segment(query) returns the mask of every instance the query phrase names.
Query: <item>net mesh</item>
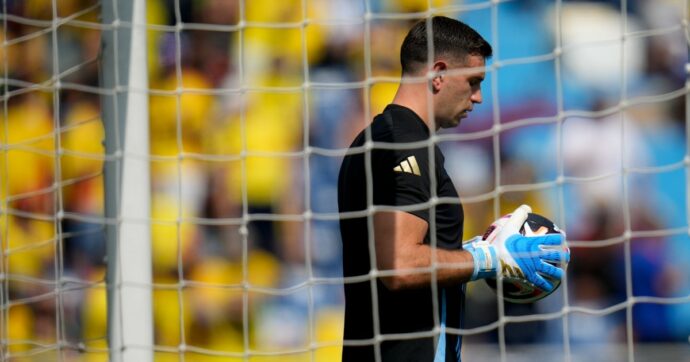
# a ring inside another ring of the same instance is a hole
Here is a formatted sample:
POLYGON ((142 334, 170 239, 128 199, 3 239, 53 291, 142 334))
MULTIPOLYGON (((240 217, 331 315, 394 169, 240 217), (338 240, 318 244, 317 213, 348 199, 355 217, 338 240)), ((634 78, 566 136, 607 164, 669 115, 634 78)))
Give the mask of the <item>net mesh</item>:
MULTIPOLYGON (((349 143, 392 98, 399 82, 398 47, 412 22, 437 14, 467 21, 495 48, 483 87, 484 101, 458 129, 433 134, 428 145, 441 146, 465 211, 464 240, 481 233, 495 219, 525 202, 566 230, 573 255, 566 279, 556 293, 532 305, 507 304, 482 282, 468 284, 466 328, 449 332, 463 334, 466 360, 529 360, 546 355, 560 361, 610 356, 617 361, 689 358, 690 292, 688 261, 690 254, 690 126, 686 117, 689 7, 682 1, 615 1, 289 0, 216 1, 148 0, 147 5, 148 90, 149 100, 150 153, 125 156, 150 160, 151 217, 140 221, 151 225, 154 346, 128 346, 153 349, 155 360, 339 361, 343 340, 343 283, 372 280, 379 272, 343 279, 338 218, 371 215, 375 208, 339 215, 337 205, 337 175, 342 156, 386 145, 347 150, 349 143)), ((1 360, 108 360, 103 160, 124 156, 104 154, 102 121, 99 97, 114 90, 99 87, 100 33, 107 27, 132 27, 127 22, 101 23, 101 3, 94 0, 3 0, 2 5, 2 108, 0 173, 1 212, 1 360)), ((439 329, 402 336, 377 335, 374 341, 438 334, 439 329)))

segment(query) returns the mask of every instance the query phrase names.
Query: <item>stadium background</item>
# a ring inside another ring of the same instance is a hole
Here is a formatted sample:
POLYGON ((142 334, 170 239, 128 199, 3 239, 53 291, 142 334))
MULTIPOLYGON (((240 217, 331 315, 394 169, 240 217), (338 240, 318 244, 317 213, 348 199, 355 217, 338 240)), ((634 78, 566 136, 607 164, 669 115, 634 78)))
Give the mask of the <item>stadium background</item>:
MULTIPOLYGON (((486 76, 483 105, 439 143, 446 153, 446 163, 465 202, 465 239, 480 233, 497 216, 524 202, 558 222, 575 242, 566 287, 547 300, 528 306, 505 305, 505 315, 532 315, 563 311, 564 304, 599 311, 505 324, 506 346, 562 345, 566 329, 574 355, 594 356, 607 346, 625 344, 630 327, 635 343, 687 343, 690 332, 690 302, 625 304, 638 296, 672 298, 690 295, 690 241, 688 237, 688 125, 685 114, 688 15, 681 1, 625 1, 627 26, 643 35, 627 39, 625 75, 620 58, 621 1, 561 2, 564 44, 586 44, 582 47, 564 48, 556 76, 554 1, 537 0, 490 3, 475 1, 374 0, 367 2, 373 16, 366 27, 364 1, 328 0, 288 1, 254 0, 243 2, 244 20, 237 0, 148 0, 152 227, 156 361, 180 360, 179 345, 195 346, 214 353, 186 352, 186 360, 218 360, 214 354, 243 353, 246 338, 253 351, 293 351, 288 356, 255 358, 251 360, 310 360, 312 344, 316 360, 337 360, 341 335, 343 293, 334 278, 341 276, 337 221, 302 216, 337 213, 335 183, 343 148, 393 96, 399 74, 398 47, 414 17, 408 14, 426 11, 429 3, 472 25, 494 45, 500 66, 486 76), (245 266, 250 285, 279 293, 251 291, 249 311, 242 310, 242 291, 217 285, 241 285, 245 266), (248 264, 243 267, 242 215, 280 215, 279 220, 254 220, 248 224, 248 264), (247 157, 243 174, 239 155, 243 149, 260 152, 247 157), (495 124, 508 125, 497 137, 491 131, 495 124), (249 317, 249 336, 244 335, 243 320, 249 317), (632 308, 632 326, 626 320, 626 307, 632 308), (493 197, 500 184, 499 211, 493 197), (311 19, 302 38, 304 15, 311 19), (240 32, 234 26, 242 20, 246 27, 240 32), (557 183, 560 174, 573 182, 557 183), (302 92, 305 81, 316 85, 302 92), (615 107, 628 100, 622 113, 615 107)), ((76 21, 98 23, 99 9, 96 0, 6 0, 2 40, 3 97, 1 174, 3 271, 3 348, 14 355, 43 356, 59 346, 66 360, 106 360, 105 238, 103 230, 102 128, 98 88, 99 28, 66 23, 57 27, 50 20, 77 14, 76 21), (61 284, 62 311, 57 311, 55 274, 71 278, 61 284), (51 81, 56 73, 63 73, 64 88, 51 81)), ((487 326, 499 319, 495 295, 478 283, 471 284, 468 327, 487 326)), ((496 344, 498 328, 466 337, 469 344, 496 344)))

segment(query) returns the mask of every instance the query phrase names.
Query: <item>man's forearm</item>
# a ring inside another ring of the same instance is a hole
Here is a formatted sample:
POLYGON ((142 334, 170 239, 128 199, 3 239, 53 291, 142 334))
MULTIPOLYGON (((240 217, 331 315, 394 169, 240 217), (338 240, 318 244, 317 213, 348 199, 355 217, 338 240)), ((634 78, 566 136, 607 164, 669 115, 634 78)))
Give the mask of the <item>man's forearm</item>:
POLYGON ((442 285, 460 284, 467 281, 471 278, 474 268, 474 264, 471 253, 461 250, 449 250, 433 247, 423 243, 428 227, 427 221, 405 212, 379 212, 374 215, 376 254, 377 268, 383 276, 382 281, 389 289, 398 290, 428 286, 433 280, 442 285))

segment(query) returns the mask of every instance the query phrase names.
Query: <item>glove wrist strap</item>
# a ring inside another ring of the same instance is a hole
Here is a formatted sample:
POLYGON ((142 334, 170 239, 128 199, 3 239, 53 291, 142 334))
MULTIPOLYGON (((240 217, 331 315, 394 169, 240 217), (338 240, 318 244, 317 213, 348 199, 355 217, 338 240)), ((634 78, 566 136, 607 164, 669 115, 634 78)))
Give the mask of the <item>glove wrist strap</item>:
POLYGON ((468 251, 472 254, 474 263, 474 269, 471 280, 483 279, 496 276, 497 258, 496 252, 494 247, 490 245, 478 245, 468 251))

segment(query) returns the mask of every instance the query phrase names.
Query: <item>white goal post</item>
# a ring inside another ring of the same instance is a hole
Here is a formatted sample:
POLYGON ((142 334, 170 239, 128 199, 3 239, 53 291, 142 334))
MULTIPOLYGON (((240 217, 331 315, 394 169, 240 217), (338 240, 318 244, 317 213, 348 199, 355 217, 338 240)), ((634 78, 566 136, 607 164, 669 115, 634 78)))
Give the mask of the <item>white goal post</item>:
POLYGON ((123 1, 113 0, 103 0, 101 5, 103 18, 101 79, 103 88, 108 92, 102 96, 102 112, 105 131, 105 156, 104 168, 106 235, 107 247, 108 337, 111 361, 153 361, 153 346, 151 234, 148 220, 150 216, 150 194, 148 81, 146 46, 146 0, 123 1))

